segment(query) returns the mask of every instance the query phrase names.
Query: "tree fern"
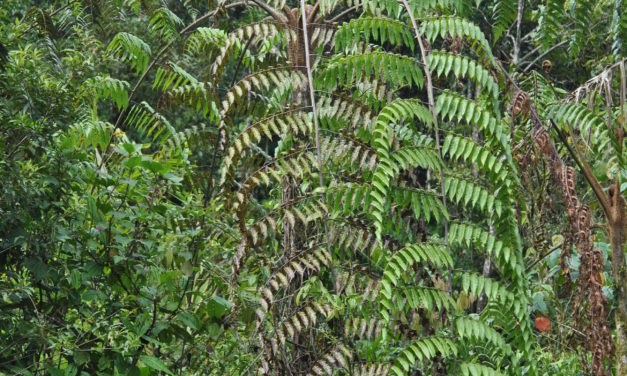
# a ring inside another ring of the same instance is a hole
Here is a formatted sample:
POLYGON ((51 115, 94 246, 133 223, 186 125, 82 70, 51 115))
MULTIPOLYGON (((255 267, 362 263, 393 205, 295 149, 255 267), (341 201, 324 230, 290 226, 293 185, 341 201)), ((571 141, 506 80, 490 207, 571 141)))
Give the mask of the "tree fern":
MULTIPOLYGON (((158 61, 153 87, 169 110, 182 103, 195 109, 202 121, 176 130, 163 116, 145 104, 131 104, 124 124, 134 128, 141 137, 188 154, 193 141, 206 137, 211 155, 198 154, 199 161, 205 158, 220 171, 211 192, 240 238, 223 252, 231 260, 232 272, 228 295, 234 308, 228 320, 237 320, 241 332, 253 339, 253 363, 246 366, 261 373, 309 372, 313 375, 378 371, 399 374, 444 370, 449 373, 480 374, 516 373, 511 348, 517 345, 522 353, 528 348, 530 327, 525 309, 525 284, 519 242, 513 212, 516 169, 509 154, 508 131, 498 115, 499 85, 494 73, 496 63, 486 38, 477 25, 461 17, 465 5, 457 1, 434 1, 411 4, 410 9, 423 16, 419 29, 430 43, 439 47, 428 54, 425 68, 416 47, 416 30, 408 23, 407 10, 395 1, 384 0, 355 3, 364 14, 334 28, 324 18, 346 5, 329 0, 301 9, 290 9, 289 5, 254 2, 270 18, 238 26, 198 28, 180 44, 185 60, 158 61), (500 276, 492 278, 457 269, 456 261, 469 249, 494 260, 500 276), (443 82, 432 109, 421 101, 430 71, 443 82), (508 309, 520 324, 505 335, 495 325, 498 308, 508 309), (464 300, 484 293, 490 303, 484 312, 470 316, 464 300), (468 98, 448 82, 468 83, 476 88, 477 98, 468 98), (471 48, 447 52, 447 39, 458 39, 471 48), (202 69, 194 68, 189 61, 206 61, 202 69), (301 27, 302 16, 307 17, 306 38, 301 27), (480 134, 477 139, 468 137, 475 126, 480 134), (311 67, 313 79, 308 78, 305 66, 311 67), (314 90, 311 100, 306 89, 314 90)), ((109 46, 110 53, 144 74, 152 57, 149 46, 133 35, 120 33, 109 46)), ((149 23, 154 37, 170 42, 180 37, 180 19, 163 7, 152 11, 149 23)))

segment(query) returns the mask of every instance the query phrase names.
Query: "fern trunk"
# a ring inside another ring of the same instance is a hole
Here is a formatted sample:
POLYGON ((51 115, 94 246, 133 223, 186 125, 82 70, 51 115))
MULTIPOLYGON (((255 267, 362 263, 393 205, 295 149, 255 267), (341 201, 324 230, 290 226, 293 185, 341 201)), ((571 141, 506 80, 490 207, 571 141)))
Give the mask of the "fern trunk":
MULTIPOLYGON (((306 64, 306 47, 304 35, 299 29, 301 21, 301 16, 299 16, 299 8, 290 9, 286 8, 283 10, 288 23, 289 28, 295 31, 294 38, 289 40, 287 48, 288 60, 288 65, 294 70, 304 71, 306 64)), ((283 245, 285 254, 288 259, 290 257, 302 247, 305 240, 304 228, 298 225, 291 225, 287 219, 284 222, 284 234, 283 245)), ((299 196, 299 188, 300 182, 296 179, 291 179, 288 177, 282 182, 282 207, 299 196)), ((305 86, 300 90, 294 92, 292 98, 292 105, 295 107, 305 102, 307 91, 305 86)), ((307 5, 306 17, 311 21, 316 15, 318 7, 307 5)), ((308 35, 310 40, 313 33, 313 28, 308 28, 308 35)))
POLYGON ((627 376, 627 267, 625 264, 625 253, 627 249, 627 213, 625 209, 625 200, 621 196, 618 189, 618 185, 610 188, 609 192, 611 203, 611 215, 609 219, 610 241, 612 252, 612 270, 614 281, 616 288, 616 295, 617 305, 615 317, 616 335, 615 347, 616 353, 616 372, 617 376, 627 376))

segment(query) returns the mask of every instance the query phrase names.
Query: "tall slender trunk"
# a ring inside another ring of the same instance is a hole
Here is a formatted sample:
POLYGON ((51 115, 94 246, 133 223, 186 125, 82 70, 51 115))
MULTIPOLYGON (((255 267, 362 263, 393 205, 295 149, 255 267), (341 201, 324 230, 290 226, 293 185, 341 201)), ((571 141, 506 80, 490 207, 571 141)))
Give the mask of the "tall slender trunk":
POLYGON ((625 253, 627 250, 627 212, 624 198, 621 196, 618 183, 615 183, 609 190, 609 195, 611 210, 608 222, 611 249, 612 251, 612 272, 616 289, 615 295, 617 303, 615 316, 616 336, 615 344, 617 376, 627 376, 627 267, 625 263, 625 253))
MULTIPOLYGON (((627 376, 627 267, 625 257, 627 249, 627 205, 620 188, 620 181, 617 177, 608 191, 609 213, 606 209, 606 217, 608 221, 610 243, 612 252, 612 273, 616 290, 615 294, 617 305, 615 316, 616 336, 615 344, 616 370, 617 376, 627 376)), ((627 114, 626 98, 627 94, 627 79, 625 69, 625 60, 620 65, 620 92, 619 103, 623 120, 627 114)), ((617 122, 615 131, 615 135, 619 146, 618 153, 623 154, 625 132, 626 128, 623 123, 617 122)), ((609 104, 611 103, 611 89, 609 85, 605 87, 608 116, 608 121, 611 125, 612 116, 609 104)))
POLYGON ((524 4, 524 0, 518 0, 517 12, 516 35, 514 42, 513 61, 514 64, 519 65, 519 58, 521 47, 521 25, 523 20, 524 4))
MULTIPOLYGON (((301 23, 301 16, 299 14, 299 8, 289 9, 284 7, 283 11, 290 29, 293 30, 292 37, 289 41, 287 50, 288 58, 288 65, 293 69, 305 72, 306 62, 306 43, 310 43, 304 39, 304 33, 300 31, 301 23)), ((304 241, 304 234, 299 222, 295 223, 292 227, 288 220, 284 220, 284 232, 283 245, 285 257, 289 258, 301 247, 304 241)), ((291 201, 298 197, 299 183, 297 179, 286 177, 282 183, 282 205, 286 205, 291 201)), ((292 101, 293 106, 301 105, 306 102, 307 94, 307 87, 304 87, 300 90, 293 92, 292 101)), ((317 7, 308 6, 306 18, 311 21, 317 11, 317 7)), ((313 30, 308 30, 309 37, 313 30)))

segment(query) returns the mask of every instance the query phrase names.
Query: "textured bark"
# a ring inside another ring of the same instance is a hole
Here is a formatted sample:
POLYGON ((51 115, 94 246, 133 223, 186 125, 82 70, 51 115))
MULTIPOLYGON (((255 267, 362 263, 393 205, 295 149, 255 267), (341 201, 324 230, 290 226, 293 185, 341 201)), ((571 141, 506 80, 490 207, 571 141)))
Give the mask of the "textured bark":
MULTIPOLYGON (((294 38, 289 38, 287 51, 288 57, 288 64, 292 69, 305 71, 306 65, 306 46, 305 36, 303 32, 298 32, 301 28, 301 17, 299 17, 299 8, 290 9, 286 5, 281 16, 288 25, 291 30, 296 31, 291 34, 294 38)), ((283 245, 285 257, 289 258, 303 245, 305 238, 304 230, 299 222, 292 226, 286 219, 284 222, 284 234, 283 245)), ((282 185, 282 205, 286 205, 292 200, 298 197, 299 183, 296 179, 284 178, 282 185)), ((298 105, 303 103, 306 96, 306 88, 293 93, 292 101, 293 105, 298 105)), ((306 18, 309 23, 315 18, 318 10, 317 6, 306 5, 306 18)), ((313 27, 308 27, 308 44, 313 32, 313 27)))
MULTIPOLYGON (((620 182, 617 178, 612 188, 608 191, 611 213, 609 220, 609 229, 612 254, 612 269, 614 281, 617 287, 616 291, 617 307, 615 318, 616 326, 616 360, 617 376, 627 376, 627 266, 625 262, 625 253, 627 249, 627 207, 625 199, 621 194, 620 187, 620 182)), ((623 120, 627 116, 626 109, 627 81, 625 69, 625 60, 620 63, 620 106, 623 120)), ((620 154, 624 149, 625 125, 618 122, 616 132, 620 154)), ((612 112, 608 111, 608 117, 612 112)))
MULTIPOLYGON (((569 227, 563 248, 562 261, 562 270, 567 276, 569 271, 567 260, 570 256, 570 248, 575 244, 581 260, 577 282, 577 294, 575 300, 575 321, 587 338, 581 345, 593 356, 590 366, 584 373, 599 376, 607 375, 605 361, 611 359, 614 346, 610 330, 607 326, 607 300, 602 291, 601 278, 603 270, 602 255, 599 249, 594 249, 590 227, 591 216, 589 207, 579 200, 575 187, 576 170, 564 162, 559 155, 548 131, 545 127, 527 93, 521 90, 508 74, 502 70, 515 88, 512 109, 512 116, 529 115, 533 125, 531 136, 535 153, 545 156, 549 163, 553 182, 560 189, 565 204, 569 227)), ((565 145, 577 163, 580 171, 594 192, 604 210, 610 206, 608 199, 585 160, 563 139, 565 145)), ((522 171, 534 164, 525 157, 517 158, 522 171)), ((584 354, 582 354, 582 366, 587 367, 584 354)))
POLYGON ((608 219, 611 249, 612 251, 612 271, 616 289, 615 294, 617 302, 617 306, 615 316, 616 332, 615 349, 617 376, 627 376, 627 267, 625 264, 625 257, 627 238, 627 216, 625 200, 620 194, 618 181, 610 188, 609 192, 611 215, 608 219))

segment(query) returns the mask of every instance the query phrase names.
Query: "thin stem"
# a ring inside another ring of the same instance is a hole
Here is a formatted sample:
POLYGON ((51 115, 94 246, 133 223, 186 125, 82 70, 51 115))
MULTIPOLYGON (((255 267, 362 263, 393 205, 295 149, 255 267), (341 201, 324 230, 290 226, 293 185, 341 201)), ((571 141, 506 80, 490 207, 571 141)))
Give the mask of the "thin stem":
POLYGON ((520 48, 521 40, 521 27, 524 9, 524 0, 518 0, 517 15, 516 32, 516 36, 514 42, 513 61, 515 65, 518 65, 519 61, 520 48))
POLYGON ((345 16, 358 9, 358 6, 356 5, 346 9, 328 21, 331 23, 337 22, 338 21, 345 16))
POLYGON ((543 255, 526 267, 525 272, 527 272, 531 269, 541 261, 547 257, 555 251, 561 248, 564 244, 563 243, 559 243, 561 244, 555 246, 543 255))
POLYGON ((562 46, 567 43, 569 42, 567 41, 563 41, 553 46, 543 53, 541 54, 537 57, 523 69, 523 73, 529 70, 536 62, 544 57, 554 50, 562 46))
MULTIPOLYGON (((301 0, 301 15, 303 27, 304 46, 306 70, 307 74, 309 91, 314 123, 315 139, 316 154, 319 173, 319 187, 322 189, 324 185, 323 174, 322 156, 321 154, 319 130, 317 106, 316 104, 314 91, 310 57, 308 34, 306 6, 305 0, 301 0)), ((325 234, 327 251, 330 252, 328 225, 328 215, 326 211, 323 217, 324 221, 325 234)))

